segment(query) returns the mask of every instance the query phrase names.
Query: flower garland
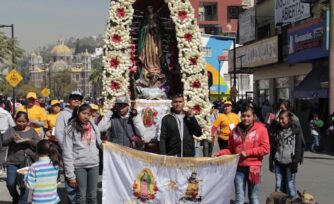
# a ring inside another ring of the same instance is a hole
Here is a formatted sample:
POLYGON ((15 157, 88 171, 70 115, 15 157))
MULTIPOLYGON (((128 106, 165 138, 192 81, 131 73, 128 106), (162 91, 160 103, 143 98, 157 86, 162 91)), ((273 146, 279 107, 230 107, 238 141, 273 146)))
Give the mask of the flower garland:
MULTIPOLYGON (((165 0, 171 13, 170 17, 174 21, 179 51, 179 63, 181 67, 182 81, 184 85, 184 95, 187 109, 191 109, 197 113, 197 118, 199 123, 203 129, 203 134, 199 139, 210 139, 210 125, 207 118, 210 111, 208 92, 207 72, 205 68, 205 62, 202 50, 202 45, 200 32, 196 22, 193 8, 188 0, 165 0)), ((129 71, 133 69, 132 54, 133 56, 133 45, 131 45, 130 32, 130 28, 134 11, 132 5, 136 0, 116 0, 111 1, 108 25, 105 36, 105 50, 104 63, 105 69, 103 74, 104 78, 103 83, 104 87, 103 94, 106 98, 105 104, 107 109, 111 108, 114 102, 116 96, 125 95, 129 96, 129 71)))

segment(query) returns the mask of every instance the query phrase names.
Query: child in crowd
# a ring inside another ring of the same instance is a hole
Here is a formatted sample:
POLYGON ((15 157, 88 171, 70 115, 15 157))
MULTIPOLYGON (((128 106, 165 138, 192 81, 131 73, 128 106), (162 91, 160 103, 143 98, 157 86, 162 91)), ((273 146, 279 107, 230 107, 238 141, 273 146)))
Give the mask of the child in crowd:
POLYGON ((67 128, 66 126, 63 148, 63 156, 66 178, 70 186, 77 189, 76 199, 76 203, 86 203, 97 204, 97 189, 99 169, 99 149, 102 143, 100 137, 100 132, 98 128, 91 120, 91 113, 92 109, 89 104, 83 104, 74 109, 72 118, 69 121, 67 128))
POLYGON ((23 183, 23 179, 20 179, 21 177, 17 175, 17 170, 21 168, 26 167, 30 161, 34 160, 35 156, 35 148, 40 138, 37 134, 35 130, 28 125, 29 121, 27 113, 19 111, 16 115, 15 120, 16 127, 9 128, 3 136, 3 145, 8 146, 7 167, 7 187, 9 192, 12 197, 12 204, 21 203, 27 203, 28 193, 25 188, 23 183), (19 185, 20 191, 20 196, 17 190, 17 185, 19 185))
POLYGON ((283 192, 288 194, 293 197, 297 196, 296 186, 295 181, 296 175, 298 168, 298 163, 302 163, 304 149, 303 140, 303 132, 300 126, 293 122, 293 116, 288 110, 282 110, 279 115, 279 120, 280 126, 275 134, 271 137, 270 167, 269 165, 270 171, 275 172, 276 183, 275 190, 277 192, 283 192))
POLYGON ((25 176, 24 180, 27 187, 32 190, 32 203, 44 204, 54 204, 60 202, 60 199, 57 193, 57 179, 59 170, 59 166, 62 165, 62 157, 55 143, 55 142, 47 140, 41 140, 37 145, 37 153, 39 160, 30 166, 28 172, 25 176))

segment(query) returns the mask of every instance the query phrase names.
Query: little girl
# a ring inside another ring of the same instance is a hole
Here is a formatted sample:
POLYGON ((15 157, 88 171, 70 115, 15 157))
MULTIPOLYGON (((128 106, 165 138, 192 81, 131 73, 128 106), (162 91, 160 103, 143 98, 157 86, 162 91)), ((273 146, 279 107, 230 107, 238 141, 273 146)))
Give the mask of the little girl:
POLYGON ((57 180, 59 169, 60 164, 61 165, 62 161, 62 157, 58 150, 56 145, 53 141, 45 140, 41 140, 37 145, 37 152, 39 159, 37 162, 33 163, 29 169, 27 174, 25 176, 24 180, 27 187, 32 190, 32 204, 36 203, 41 204, 41 203, 50 204, 54 204, 60 202, 60 199, 57 193, 57 180))

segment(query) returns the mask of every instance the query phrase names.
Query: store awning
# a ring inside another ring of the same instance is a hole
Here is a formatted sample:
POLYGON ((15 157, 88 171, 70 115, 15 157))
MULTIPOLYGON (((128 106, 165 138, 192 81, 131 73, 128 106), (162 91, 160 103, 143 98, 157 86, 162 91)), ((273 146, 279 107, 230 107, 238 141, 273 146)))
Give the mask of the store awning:
POLYGON ((312 70, 294 90, 293 93, 293 97, 298 99, 302 99, 323 98, 328 98, 328 88, 324 88, 321 84, 325 82, 328 82, 329 75, 328 70, 328 68, 324 67, 318 68, 320 67, 316 68, 313 68, 312 70))

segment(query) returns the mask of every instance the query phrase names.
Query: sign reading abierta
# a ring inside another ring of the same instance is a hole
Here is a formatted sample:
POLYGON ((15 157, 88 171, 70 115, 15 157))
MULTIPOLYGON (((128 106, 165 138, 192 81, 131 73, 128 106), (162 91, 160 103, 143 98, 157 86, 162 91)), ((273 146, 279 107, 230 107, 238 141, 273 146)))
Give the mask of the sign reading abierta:
POLYGON ((282 24, 293 23, 310 17, 311 15, 310 8, 310 4, 304 3, 303 4, 301 0, 275 0, 275 22, 276 24, 280 23, 282 24))

